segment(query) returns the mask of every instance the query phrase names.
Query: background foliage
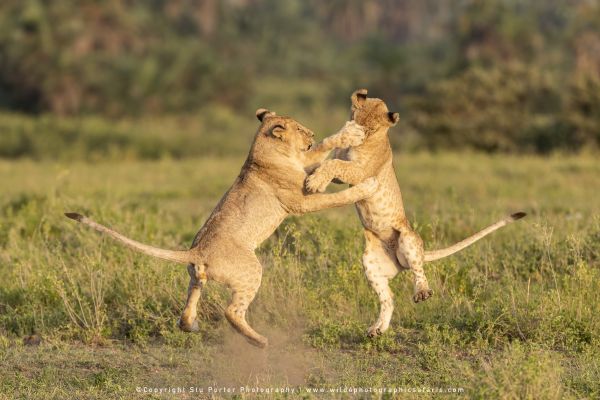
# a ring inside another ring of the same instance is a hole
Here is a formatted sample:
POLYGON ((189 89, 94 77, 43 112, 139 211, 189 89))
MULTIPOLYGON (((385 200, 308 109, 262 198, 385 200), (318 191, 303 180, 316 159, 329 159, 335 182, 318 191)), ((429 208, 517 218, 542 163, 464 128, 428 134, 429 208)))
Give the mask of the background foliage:
POLYGON ((125 146, 129 155, 142 158, 168 154, 174 157, 187 156, 186 150, 176 151, 151 134, 135 135, 137 121, 159 116, 171 121, 162 125, 161 135, 186 140, 193 133, 226 134, 229 142, 241 140, 239 129, 261 105, 298 117, 308 117, 306 124, 318 130, 331 129, 317 114, 347 115, 348 95, 362 85, 403 114, 402 137, 394 143, 402 149, 470 148, 490 152, 529 152, 574 151, 597 148, 600 142, 600 9, 599 1, 445 0, 360 0, 340 1, 262 0, 82 1, 5 0, 0 5, 0 109, 0 157, 71 157, 56 146, 46 156, 40 153, 46 142, 69 142, 74 128, 78 145, 92 137, 125 146), (126 120, 129 126, 116 132, 103 127, 102 118, 126 120), (211 114, 216 113, 240 120, 239 124, 212 125, 211 114), (196 122, 181 129, 178 119, 194 117, 196 122), (8 113, 26 113, 25 117, 8 113))

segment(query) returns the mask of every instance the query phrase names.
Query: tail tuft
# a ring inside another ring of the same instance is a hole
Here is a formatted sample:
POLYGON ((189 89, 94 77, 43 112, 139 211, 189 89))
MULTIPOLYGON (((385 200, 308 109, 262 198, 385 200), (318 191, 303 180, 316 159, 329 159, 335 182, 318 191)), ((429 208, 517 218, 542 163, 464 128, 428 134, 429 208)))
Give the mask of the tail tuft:
POLYGON ((79 222, 83 219, 83 216, 81 214, 75 213, 65 213, 65 216, 71 219, 75 220, 79 222))
POLYGON ((515 221, 518 220, 526 216, 527 214, 524 212, 516 212, 518 213, 514 213, 510 216, 514 222, 515 221))

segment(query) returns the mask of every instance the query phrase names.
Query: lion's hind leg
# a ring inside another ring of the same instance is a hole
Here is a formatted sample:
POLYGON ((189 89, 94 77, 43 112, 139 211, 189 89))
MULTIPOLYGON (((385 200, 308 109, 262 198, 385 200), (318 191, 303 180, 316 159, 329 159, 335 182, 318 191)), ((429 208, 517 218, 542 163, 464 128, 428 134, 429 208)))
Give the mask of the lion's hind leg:
POLYGON ((197 319, 197 305, 201 295, 202 286, 206 283, 207 278, 204 270, 204 266, 197 266, 193 264, 188 264, 188 271, 190 275, 190 281, 188 289, 188 295, 185 307, 179 320, 178 325, 180 329, 186 332, 197 332, 199 329, 197 319))
POLYGON ((400 263, 407 265, 413 273, 415 289, 414 288, 413 300, 417 303, 426 300, 433 295, 433 291, 429 287, 428 281, 425 275, 423 267, 424 263, 424 252, 423 243, 419 235, 407 226, 403 226, 399 231, 398 246, 396 250, 397 257, 400 263))
POLYGON ((392 279, 398 272, 400 267, 392 250, 387 247, 382 241, 369 231, 365 231, 366 245, 362 260, 365 274, 369 283, 378 296, 380 304, 380 310, 378 318, 368 330, 368 336, 373 337, 380 335, 388 329, 393 312, 394 307, 393 300, 393 294, 389 286, 389 279, 392 279))
POLYGON ((261 283, 262 273, 262 267, 257 259, 255 264, 241 269, 242 273, 235 277, 230 277, 227 283, 233 291, 231 303, 227 308, 225 312, 225 316, 234 329, 246 337, 249 342, 258 347, 266 347, 268 343, 268 339, 257 333, 248 323, 246 319, 246 313, 249 306, 255 297, 261 283))

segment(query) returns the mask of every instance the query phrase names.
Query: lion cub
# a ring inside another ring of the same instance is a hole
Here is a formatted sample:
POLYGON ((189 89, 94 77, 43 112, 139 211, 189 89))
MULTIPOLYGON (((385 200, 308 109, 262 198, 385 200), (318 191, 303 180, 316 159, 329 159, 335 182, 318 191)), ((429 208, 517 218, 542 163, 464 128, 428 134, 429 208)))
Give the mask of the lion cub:
POLYGON ((351 97, 352 120, 365 127, 366 137, 364 143, 355 147, 336 151, 334 159, 324 161, 306 181, 306 188, 312 192, 324 192, 331 180, 337 180, 354 185, 370 177, 377 177, 380 187, 374 195, 356 204, 359 217, 365 229, 366 246, 362 259, 363 265, 367 279, 380 300, 380 316, 367 332, 371 336, 379 335, 388 329, 393 310, 393 297, 387 281, 396 275, 400 269, 410 269, 413 273, 415 286, 413 300, 417 302, 426 300, 433 294, 423 270, 424 262, 436 260, 450 255, 461 250, 501 227, 525 216, 524 212, 519 212, 505 218, 462 241, 444 249, 432 251, 425 251, 420 236, 412 230, 405 216, 401 194, 392 162, 392 152, 387 131, 399 121, 399 113, 389 112, 385 102, 376 98, 367 98, 367 89, 361 89, 354 92, 351 97))
POLYGON ((237 179, 223 197, 196 236, 190 250, 184 251, 165 250, 140 243, 124 236, 77 213, 66 213, 67 217, 74 219, 110 236, 137 250, 149 255, 176 262, 187 263, 190 277, 187 301, 178 325, 184 331, 198 331, 196 314, 202 286, 210 279, 226 284, 232 289, 232 300, 225 312, 226 317, 233 327, 256 346, 263 347, 267 345, 267 339, 255 331, 246 320, 246 312, 261 285, 262 267, 255 253, 255 249, 270 236, 286 217, 291 214, 299 215, 328 208, 337 207, 363 200, 375 193, 378 185, 375 178, 370 178, 349 189, 333 194, 306 194, 303 189, 307 169, 312 170, 335 148, 344 148, 361 144, 364 139, 363 129, 354 122, 349 122, 336 134, 327 138, 314 147, 314 133, 291 118, 277 115, 265 109, 258 109, 256 115, 261 123, 257 131, 249 154, 237 179))

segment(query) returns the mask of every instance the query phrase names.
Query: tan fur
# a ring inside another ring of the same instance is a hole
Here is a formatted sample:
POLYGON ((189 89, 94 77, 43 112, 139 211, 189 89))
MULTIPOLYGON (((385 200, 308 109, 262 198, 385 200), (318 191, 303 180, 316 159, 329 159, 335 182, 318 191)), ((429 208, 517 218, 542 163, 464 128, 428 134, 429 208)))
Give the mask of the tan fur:
POLYGON ((383 332, 388 328, 393 309, 393 296, 388 284, 389 279, 393 278, 400 269, 409 269, 413 272, 415 288, 413 298, 415 302, 423 301, 433 295, 423 269, 423 263, 448 256, 470 245, 488 234, 513 221, 523 217, 525 213, 516 213, 492 225, 464 240, 445 249, 433 251, 425 251, 420 236, 411 229, 405 215, 400 189, 392 162, 392 150, 389 142, 388 133, 389 128, 397 123, 399 117, 397 113, 390 113, 386 105, 381 99, 368 98, 366 89, 359 89, 351 95, 352 105, 352 119, 365 128, 367 137, 362 145, 347 149, 337 150, 333 159, 324 161, 306 181, 307 189, 312 192, 323 192, 332 180, 348 183, 352 185, 361 182, 368 177, 377 177, 380 187, 374 195, 356 204, 358 214, 365 229, 366 247, 363 257, 363 266, 368 280, 380 299, 380 314, 378 319, 368 330, 369 335, 374 336, 383 332))
POLYGON ((210 279, 228 285, 232 290, 232 300, 225 313, 230 324, 253 344, 262 347, 267 346, 267 339, 253 330, 246 320, 246 312, 257 292, 261 282, 262 267, 254 251, 279 225, 290 214, 300 214, 353 203, 366 198, 377 190, 376 178, 371 178, 349 189, 333 194, 319 194, 307 195, 303 189, 307 169, 312 170, 335 148, 343 148, 360 144, 364 139, 364 131, 354 122, 348 122, 342 130, 312 148, 314 133, 290 117, 283 117, 264 109, 259 109, 256 114, 261 123, 246 161, 236 181, 220 201, 204 225, 196 235, 190 251, 171 251, 148 246, 132 240, 79 214, 68 212, 67 216, 107 234, 133 248, 153 256, 173 261, 189 263, 188 270, 190 277, 187 301, 179 322, 180 328, 185 331, 194 331, 198 329, 196 314, 202 286, 210 279))

